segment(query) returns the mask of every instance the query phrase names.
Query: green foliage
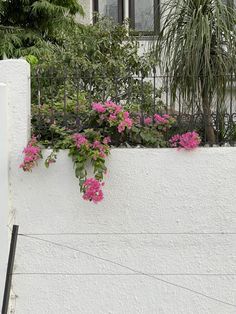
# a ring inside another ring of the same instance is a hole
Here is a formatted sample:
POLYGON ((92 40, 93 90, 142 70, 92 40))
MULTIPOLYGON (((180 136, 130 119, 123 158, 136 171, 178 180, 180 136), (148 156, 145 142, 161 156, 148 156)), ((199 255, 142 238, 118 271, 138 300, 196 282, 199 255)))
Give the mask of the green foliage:
POLYGON ((135 145, 140 145, 146 147, 168 147, 168 144, 166 140, 165 142, 164 134, 160 132, 155 128, 146 126, 136 125, 131 129, 129 139, 130 137, 130 144, 135 145))
MULTIPOLYGON (((55 136, 49 132, 50 124, 54 123, 60 127, 66 127, 74 132, 80 130, 86 124, 93 128, 89 114, 92 101, 104 101, 109 98, 117 102, 124 102, 127 110, 137 112, 144 111, 150 114, 153 110, 153 83, 149 80, 141 80, 141 76, 147 76, 153 67, 154 61, 151 53, 141 56, 139 55, 137 38, 129 35, 126 25, 116 24, 105 18, 94 25, 74 28, 68 37, 64 38, 62 46, 57 46, 53 53, 42 59, 39 59, 39 63, 32 67, 32 120, 34 132, 41 135, 41 139, 46 138, 51 141, 55 136)), ((160 100, 161 90, 155 89, 156 101, 159 110, 164 105, 160 100)))
POLYGON ((0 59, 5 56, 9 58, 25 56, 26 55, 31 54, 41 58, 51 53, 51 52, 56 45, 61 44, 61 36, 64 36, 69 33, 70 29, 76 25, 74 20, 75 14, 83 14, 83 10, 80 4, 75 0, 68 0, 64 1, 56 0, 12 0, 10 1, 0 0, 0 59))
POLYGON ((166 14, 165 20, 158 42, 161 53, 161 57, 163 68, 169 74, 172 79, 171 86, 174 97, 177 89, 181 90, 182 94, 190 100, 195 92, 199 91, 199 86, 205 87, 211 99, 216 92, 220 98, 224 95, 229 73, 235 73, 236 31, 235 27, 236 19, 236 10, 226 5, 220 0, 211 1, 207 0, 170 0, 164 7, 163 15, 166 14))
POLYGON ((81 76, 86 76, 88 73, 94 76, 100 77, 101 83, 104 78, 113 76, 118 78, 127 76, 127 74, 137 74, 141 72, 147 74, 151 67, 151 60, 150 56, 138 56, 138 42, 135 36, 130 36, 128 29, 126 24, 122 25, 113 22, 107 18, 102 18, 94 25, 90 25, 80 28, 75 28, 70 37, 65 39, 64 48, 59 54, 63 61, 73 66, 78 63, 81 76))
MULTIPOLYGON (((138 52, 138 48, 139 44, 136 37, 130 36, 126 25, 115 24, 107 18, 103 18, 94 25, 90 25, 82 27, 75 27, 71 30, 69 36, 62 37, 62 44, 55 47, 54 54, 42 59, 39 66, 43 86, 48 86, 46 79, 52 72, 56 78, 60 72, 63 76, 66 72, 68 87, 75 86, 77 80, 82 80, 81 88, 85 91, 91 91, 91 98, 98 101, 106 99, 109 97, 117 101, 129 98, 130 103, 138 100, 137 94, 141 95, 141 89, 143 90, 147 105, 150 107, 152 100, 150 96, 153 92, 153 88, 151 83, 145 81, 141 87, 141 80, 133 77, 138 75, 146 77, 152 69, 154 65, 153 57, 151 53, 140 56, 138 52), (128 85, 132 86, 132 91, 127 89, 128 85), (68 79, 70 77, 71 83, 68 79)), ((57 87, 60 83, 61 82, 57 82, 57 87)))
POLYGON ((28 63, 32 66, 36 66, 34 65, 38 64, 38 58, 33 55, 27 55, 25 58, 28 63))
POLYGON ((208 141, 213 145, 215 141, 215 133, 211 116, 211 110, 215 103, 216 98, 218 102, 217 105, 222 107, 227 85, 229 81, 230 75, 236 72, 235 62, 236 42, 236 10, 231 6, 226 5, 220 0, 169 0, 164 7, 162 15, 163 15, 164 23, 160 35, 157 40, 157 44, 158 50, 164 71, 170 75, 172 97, 175 98, 177 90, 181 92, 182 100, 190 103, 194 110, 204 112, 205 130, 208 141))

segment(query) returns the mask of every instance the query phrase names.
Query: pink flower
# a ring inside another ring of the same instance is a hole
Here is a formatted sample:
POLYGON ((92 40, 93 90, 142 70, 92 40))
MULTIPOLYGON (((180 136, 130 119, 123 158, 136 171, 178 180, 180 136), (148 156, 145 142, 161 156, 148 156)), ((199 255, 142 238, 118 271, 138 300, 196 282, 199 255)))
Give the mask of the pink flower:
POLYGON ((41 158, 42 158, 41 152, 41 148, 39 147, 37 143, 37 139, 34 137, 32 137, 27 146, 27 147, 24 148, 23 153, 25 154, 24 159, 20 166, 24 171, 32 171, 32 168, 37 165, 37 161, 41 158))
POLYGON ((29 163, 35 160, 36 158, 37 157, 33 156, 26 155, 24 159, 24 163, 29 163))
POLYGON ((103 144, 107 145, 108 144, 111 142, 111 138, 108 136, 103 139, 103 144))
POLYGON ((92 109, 97 112, 100 113, 104 113, 106 110, 106 108, 100 103, 93 103, 92 105, 92 109))
POLYGON ((144 119, 144 124, 146 125, 150 125, 152 122, 152 118, 150 117, 148 117, 144 119))
POLYGON ((88 141, 85 136, 82 135, 78 133, 77 133, 73 135, 73 138, 75 142, 78 149, 80 149, 81 145, 87 145, 88 143, 88 141))
POLYGON ((129 129, 132 127, 133 123, 132 119, 128 118, 124 118, 126 119, 121 122, 120 123, 118 126, 118 132, 121 133, 125 130, 126 127, 129 129))
POLYGON ((123 117, 124 115, 124 119, 130 118, 129 117, 129 112, 125 111, 127 112, 124 112, 123 117))
POLYGON ((168 120, 167 120, 159 115, 160 114, 154 114, 154 118, 155 122, 159 124, 163 124, 168 123, 168 120))
POLYGON ((110 114, 109 118, 107 119, 110 121, 115 121, 117 118, 118 117, 114 114, 110 114))
POLYGON ((109 138, 105 138, 103 141, 103 143, 99 142, 98 140, 94 141, 93 145, 92 143, 92 148, 96 150, 96 151, 93 157, 94 160, 97 160, 98 155, 100 158, 104 158, 106 157, 108 153, 104 150, 107 148, 103 146, 107 144, 104 143, 104 140, 107 141, 109 140, 109 138))
POLYGON ((171 117, 170 115, 166 114, 165 115, 164 113, 163 118, 168 119, 172 118, 171 117))
POLYGON ((94 178, 88 178, 84 183, 83 185, 84 191, 83 199, 86 200, 92 201, 95 203, 97 203, 103 200, 103 194, 102 189, 101 189, 104 184, 94 178))
POLYGON ((93 109, 97 111, 99 113, 99 117, 100 121, 108 122, 110 127, 117 127, 118 132, 120 133, 124 132, 126 128, 130 129, 133 125, 133 121, 130 117, 130 115, 128 111, 124 111, 121 105, 118 105, 110 100, 111 101, 106 101, 104 105, 97 103, 92 104, 93 109))
POLYGON ((129 129, 132 127, 133 123, 132 119, 128 118, 125 118, 124 122, 126 123, 126 127, 129 129))
POLYGON ((118 126, 118 132, 121 133, 125 130, 125 123, 123 120, 118 126))
POLYGON ((30 146, 32 145, 30 143, 26 148, 24 148, 23 152, 26 154, 28 154, 33 153, 31 154, 37 153, 37 147, 30 146))
POLYGON ((116 109, 117 107, 117 106, 114 102, 110 101, 106 101, 105 104, 105 105, 107 108, 111 108, 116 109))
POLYGON ((99 113, 103 113, 107 110, 106 109, 103 104, 99 103, 94 103, 93 102, 92 107, 93 110, 98 112, 99 113))
POLYGON ((170 140, 171 146, 174 147, 185 148, 183 149, 189 150, 196 149, 194 148, 198 147, 201 142, 201 140, 199 135, 197 132, 193 131, 194 132, 188 132, 181 135, 178 134, 173 136, 170 140))
POLYGON ((106 155, 103 150, 100 150, 99 155, 99 157, 104 159, 106 156, 106 155))
POLYGON ((122 106, 118 105, 117 105, 115 109, 115 114, 117 114, 122 111, 122 106))
POLYGON ((100 149, 101 145, 101 144, 97 139, 95 142, 94 140, 93 147, 93 148, 98 149, 100 149))

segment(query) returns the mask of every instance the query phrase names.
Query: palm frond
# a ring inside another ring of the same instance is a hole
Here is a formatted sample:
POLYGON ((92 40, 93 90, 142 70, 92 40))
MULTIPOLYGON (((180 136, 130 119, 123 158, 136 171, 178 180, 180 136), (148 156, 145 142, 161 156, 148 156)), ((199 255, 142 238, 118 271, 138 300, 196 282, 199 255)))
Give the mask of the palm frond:
POLYGON ((200 80, 203 85, 207 87, 209 93, 215 93, 223 96, 227 82, 227 77, 230 73, 235 72, 236 62, 235 64, 236 32, 235 28, 236 20, 236 11, 232 8, 227 6, 220 0, 171 0, 164 6, 163 15, 165 14, 164 21, 160 36, 157 40, 157 48, 160 52, 160 58, 162 61, 162 69, 167 72, 173 78, 172 83, 173 96, 179 88, 186 97, 190 97, 194 91, 198 89, 200 80))

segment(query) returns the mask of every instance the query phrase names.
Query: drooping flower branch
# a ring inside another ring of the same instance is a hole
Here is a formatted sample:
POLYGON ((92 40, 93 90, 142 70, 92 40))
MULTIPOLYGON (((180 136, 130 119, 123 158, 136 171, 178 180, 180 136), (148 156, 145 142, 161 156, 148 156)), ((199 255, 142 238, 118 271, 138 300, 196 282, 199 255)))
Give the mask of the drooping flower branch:
POLYGON ((87 179, 86 179, 82 186, 83 192, 83 198, 84 200, 93 201, 95 204, 103 200, 104 196, 103 195, 102 187, 104 186, 104 182, 101 183, 100 181, 94 178, 89 178, 87 179))
POLYGON ((85 134, 77 133, 71 136, 70 139, 71 141, 69 147, 69 155, 72 159, 74 163, 75 173, 76 176, 79 180, 80 190, 83 194, 83 199, 91 201, 95 203, 102 201, 103 197, 102 187, 104 186, 103 178, 107 171, 105 164, 105 158, 109 155, 110 151, 109 142, 110 144, 110 137, 102 137, 99 133, 92 130, 87 130, 85 134), (93 167, 94 178, 87 178, 87 171, 88 161, 93 167))
POLYGON ((24 159, 21 165, 19 166, 26 172, 31 172, 34 167, 38 164, 38 160, 42 158, 41 148, 37 141, 36 137, 33 136, 26 147, 25 147, 23 151, 24 155, 24 159))

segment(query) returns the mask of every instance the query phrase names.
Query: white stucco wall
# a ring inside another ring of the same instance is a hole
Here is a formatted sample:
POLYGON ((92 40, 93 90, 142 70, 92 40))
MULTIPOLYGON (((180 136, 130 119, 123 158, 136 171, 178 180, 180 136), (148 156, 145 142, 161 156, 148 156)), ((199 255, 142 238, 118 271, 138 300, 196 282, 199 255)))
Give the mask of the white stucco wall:
MULTIPOLYGON (((173 149, 114 149, 108 161, 109 172, 104 190, 105 198, 103 203, 96 205, 83 201, 79 192, 78 182, 74 175, 72 164, 65 151, 60 153, 57 164, 45 170, 42 161, 32 174, 25 174, 18 168, 22 158, 21 153, 26 143, 29 131, 30 94, 29 83, 29 65, 24 61, 20 60, 0 62, 1 79, 8 87, 9 153, 10 166, 9 179, 9 220, 20 225, 20 233, 29 234, 40 234, 35 237, 79 250, 80 252, 30 238, 19 236, 13 282, 13 291, 11 303, 11 313, 29 314, 80 314, 131 314, 135 313, 150 314, 155 313, 172 314, 235 314, 236 296, 236 247, 235 243, 236 231, 236 168, 236 148, 202 148, 193 152, 177 151, 173 149), (69 233, 80 233, 75 236, 69 233)), ((0 238, 0 248, 4 245, 5 239, 0 238)))
MULTIPOLYGON (((56 233, 95 233, 76 235, 36 235, 38 237, 78 249, 121 264, 138 271, 151 274, 163 280, 192 289, 209 296, 236 305, 236 255, 235 234, 219 234, 236 232, 236 148, 202 148, 193 152, 177 151, 173 149, 113 149, 108 162, 109 171, 105 187, 105 200, 98 205, 82 201, 77 180, 74 176, 72 164, 65 151, 60 153, 57 163, 47 170, 42 163, 30 175, 17 170, 12 178, 15 187, 14 194, 14 206, 16 210, 16 221, 20 226, 20 233, 49 234, 56 233), (119 234, 121 233, 162 233, 158 234, 119 234), (120 233, 110 235, 97 233, 120 233), (182 233, 196 233, 191 235, 182 233)), ((139 274, 134 274, 130 270, 84 254, 25 237, 19 237, 15 272, 20 274, 14 276, 13 287, 18 296, 15 307, 16 313, 85 314, 131 314, 136 313, 193 314, 197 313, 228 314, 235 314, 235 308, 139 274), (41 273, 64 273, 77 274, 71 276, 57 275, 45 275, 41 273)))
POLYGON ((11 178, 18 172, 19 164, 21 157, 19 153, 26 144, 30 129, 30 84, 29 77, 30 71, 28 63, 24 60, 5 60, 0 62, 0 308, 2 303, 2 294, 5 281, 5 274, 7 262, 9 243, 11 230, 11 226, 14 221, 16 199, 14 202, 14 191, 18 188, 13 184, 20 184, 11 178))
POLYGON ((6 273, 7 263, 8 233, 7 225, 8 219, 8 196, 9 198, 8 189, 8 141, 6 140, 7 136, 7 107, 8 101, 7 88, 7 84, 0 83, 0 126, 1 124, 0 131, 0 163, 0 242, 1 246, 0 253, 0 300, 2 300, 4 288, 4 281, 6 273))

